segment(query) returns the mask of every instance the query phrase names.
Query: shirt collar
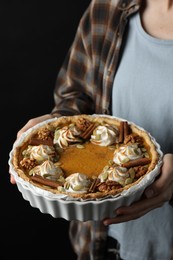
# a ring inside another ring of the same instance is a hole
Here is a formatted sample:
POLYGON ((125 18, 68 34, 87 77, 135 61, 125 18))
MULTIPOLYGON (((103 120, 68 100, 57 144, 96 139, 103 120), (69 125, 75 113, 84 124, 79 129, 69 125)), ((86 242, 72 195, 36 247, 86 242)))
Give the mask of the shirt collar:
POLYGON ((126 11, 132 8, 135 8, 133 9, 138 10, 140 7, 142 3, 142 0, 121 0, 119 3, 119 4, 118 8, 123 11, 126 11))

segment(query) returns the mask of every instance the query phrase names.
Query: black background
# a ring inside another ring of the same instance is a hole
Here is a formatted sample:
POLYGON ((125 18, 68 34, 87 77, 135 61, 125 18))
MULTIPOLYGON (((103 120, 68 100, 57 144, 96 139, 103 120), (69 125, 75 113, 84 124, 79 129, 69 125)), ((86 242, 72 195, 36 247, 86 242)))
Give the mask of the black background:
POLYGON ((39 210, 30 206, 29 202, 25 201, 15 185, 12 185, 9 180, 9 170, 8 165, 9 153, 16 138, 17 131, 31 118, 45 114, 50 112, 54 105, 53 96, 53 91, 57 74, 68 50, 73 40, 80 18, 90 2, 90 0, 78 0, 48 1, 26 0, 0 0, 0 110, 1 114, 0 135, 0 167, 1 171, 0 184, 0 232, 1 242, 0 259, 6 259, 11 256, 21 259, 33 259, 51 257, 58 259, 72 260, 76 258, 71 247, 68 236, 68 228, 69 222, 60 218, 56 219, 49 215, 41 213, 39 210))

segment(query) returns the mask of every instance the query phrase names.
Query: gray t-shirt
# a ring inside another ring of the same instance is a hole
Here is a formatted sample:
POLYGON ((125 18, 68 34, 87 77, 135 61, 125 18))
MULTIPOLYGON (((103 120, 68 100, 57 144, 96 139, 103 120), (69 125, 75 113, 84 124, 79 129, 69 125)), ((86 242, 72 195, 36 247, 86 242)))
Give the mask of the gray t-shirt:
POLYGON ((134 122, 143 127, 151 133, 161 145, 164 152, 173 152, 173 40, 161 40, 152 37, 145 32, 141 26, 139 14, 138 14, 131 18, 127 38, 127 43, 124 49, 121 61, 115 77, 113 89, 112 102, 113 106, 112 108, 114 116, 122 117, 134 122))
MULTIPOLYGON (((115 77, 112 96, 112 107, 113 115, 132 121, 149 131, 156 139, 159 142, 164 153, 170 152, 173 153, 173 40, 161 40, 150 36, 142 28, 139 14, 135 14, 130 20, 127 38, 127 44, 125 45, 119 67, 115 77)), ((121 257, 126 260, 170 260, 170 250, 173 243, 173 208, 166 202, 163 207, 153 210, 142 217, 136 220, 109 226, 108 234, 116 239, 120 242, 120 246, 121 257)))

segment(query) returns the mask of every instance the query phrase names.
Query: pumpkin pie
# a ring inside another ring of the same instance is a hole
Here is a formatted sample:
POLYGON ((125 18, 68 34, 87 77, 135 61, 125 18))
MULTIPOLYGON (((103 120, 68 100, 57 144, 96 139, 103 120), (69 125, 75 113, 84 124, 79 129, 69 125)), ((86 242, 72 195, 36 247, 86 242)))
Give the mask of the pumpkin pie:
POLYGON ((110 116, 98 115, 89 115, 83 114, 72 116, 63 116, 44 123, 40 127, 35 127, 28 133, 20 144, 14 147, 13 152, 12 164, 17 175, 25 181, 41 189, 57 194, 65 194, 72 198, 79 198, 83 200, 104 198, 116 195, 140 182, 142 178, 152 171, 156 166, 159 160, 159 156, 153 139, 148 132, 132 123, 125 120, 110 116))

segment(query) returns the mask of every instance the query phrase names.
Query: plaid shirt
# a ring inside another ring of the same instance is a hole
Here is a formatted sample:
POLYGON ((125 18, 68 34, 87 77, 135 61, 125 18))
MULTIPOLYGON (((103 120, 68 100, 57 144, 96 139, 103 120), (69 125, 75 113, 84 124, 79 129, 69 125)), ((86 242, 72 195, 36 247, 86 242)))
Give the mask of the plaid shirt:
MULTIPOLYGON (((51 114, 60 115, 69 115, 86 113, 91 114, 95 113, 100 114, 111 114, 111 98, 113 81, 118 65, 121 47, 123 40, 123 36, 128 23, 128 17, 140 9, 141 0, 92 0, 80 21, 74 41, 68 53, 64 63, 58 75, 54 92, 55 106, 51 114)), ((93 221, 82 222, 76 221, 71 221, 69 233, 74 250, 78 256, 78 260, 95 260, 106 259, 104 253, 106 247, 107 233, 107 228, 101 222, 93 221)))
POLYGON ((55 107, 52 112, 58 115, 69 115, 86 113, 91 114, 95 113, 100 114, 111 114, 111 102, 112 86, 118 63, 123 36, 128 21, 128 17, 139 9, 141 0, 92 0, 80 21, 74 41, 68 53, 64 63, 58 75, 54 93, 55 107))

